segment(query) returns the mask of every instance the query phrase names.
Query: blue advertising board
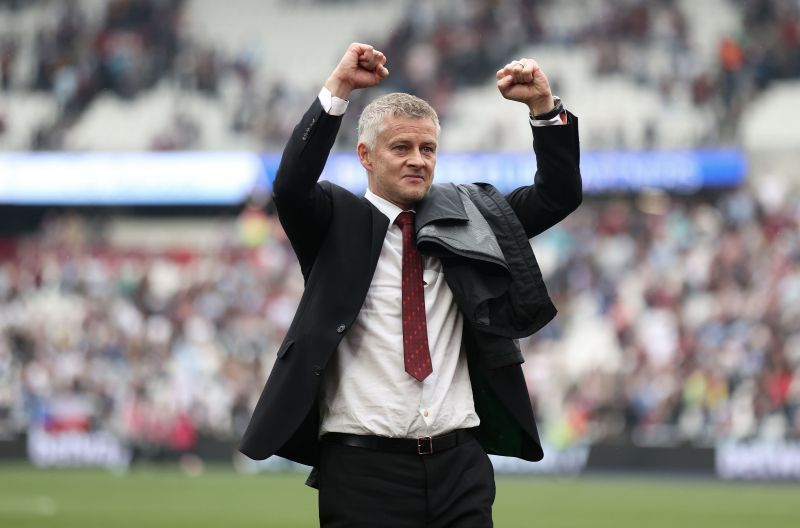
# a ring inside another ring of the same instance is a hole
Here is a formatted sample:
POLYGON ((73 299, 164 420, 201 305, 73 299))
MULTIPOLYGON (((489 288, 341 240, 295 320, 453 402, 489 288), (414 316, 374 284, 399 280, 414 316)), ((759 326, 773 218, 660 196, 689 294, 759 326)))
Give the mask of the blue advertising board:
MULTIPOLYGON (((581 168, 585 193, 634 192, 654 188, 681 193, 687 193, 706 188, 736 187, 744 181, 747 167, 742 151, 731 149, 712 150, 628 151, 593 151, 582 153, 581 168)), ((503 192, 532 183, 537 161, 532 153, 453 153, 439 155, 436 168, 436 183, 450 182, 457 183, 484 182, 492 184, 503 192)), ((331 155, 321 177, 356 192, 366 189, 366 176, 356 156, 339 153, 331 155)), ((280 160, 280 155, 263 155, 264 171, 260 186, 269 190, 280 160)))
MULTIPOLYGON (((255 190, 269 191, 279 164, 280 155, 245 152, 206 152, 145 153, 0 153, 0 204, 33 205, 234 205, 242 202, 255 190)), ((585 193, 632 192, 655 188, 681 193, 687 193, 706 188, 733 187, 742 184, 747 170, 745 157, 741 151, 730 149, 712 150, 650 151, 590 151, 582 154, 581 167, 585 193)), ((439 155, 436 171, 436 182, 470 183, 479 181, 491 183, 504 192, 533 182, 536 162, 532 153, 453 153, 439 155)), ((322 177, 356 192, 362 192, 366 186, 365 172, 354 154, 335 153, 330 156, 322 177)))

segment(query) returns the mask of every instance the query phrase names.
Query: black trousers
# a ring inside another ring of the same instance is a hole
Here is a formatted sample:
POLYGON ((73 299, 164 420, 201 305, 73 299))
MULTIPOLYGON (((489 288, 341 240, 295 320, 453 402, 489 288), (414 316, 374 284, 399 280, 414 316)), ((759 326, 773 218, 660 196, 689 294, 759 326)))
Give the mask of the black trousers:
POLYGON ((404 454, 378 451, 323 441, 318 477, 320 526, 324 528, 481 528, 492 527, 492 506, 495 496, 494 472, 490 460, 477 440, 472 439, 450 449, 429 455, 404 454))

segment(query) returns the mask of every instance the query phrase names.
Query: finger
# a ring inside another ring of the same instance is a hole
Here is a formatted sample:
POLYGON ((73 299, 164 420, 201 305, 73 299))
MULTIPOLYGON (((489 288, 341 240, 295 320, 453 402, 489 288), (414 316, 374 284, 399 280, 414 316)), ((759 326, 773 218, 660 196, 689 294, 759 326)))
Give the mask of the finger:
POLYGON ((381 52, 374 50, 373 55, 372 61, 364 65, 365 69, 372 71, 380 75, 382 75, 383 70, 387 70, 386 71, 388 75, 388 70, 382 66, 386 65, 387 60, 386 56, 381 52))
POLYGON ((353 66, 360 67, 361 57, 367 52, 372 49, 372 45, 355 42, 353 42, 348 47, 340 62, 339 66, 346 68, 352 68, 353 66))
POLYGON ((518 83, 523 84, 527 84, 533 81, 533 73, 530 69, 526 67, 526 68, 519 71, 515 79, 518 83))
POLYGON ((497 83, 498 89, 502 92, 506 90, 514 84, 513 78, 510 74, 500 79, 497 83))
POLYGON ((365 52, 373 50, 375 48, 371 45, 357 42, 352 42, 348 48, 348 49, 356 52, 359 56, 365 52))
POLYGON ((383 65, 379 65, 376 69, 376 73, 382 78, 386 78, 389 74, 389 70, 384 66, 383 65))
POLYGON ((386 63, 386 59, 385 55, 377 50, 371 50, 364 54, 366 55, 359 61, 359 66, 371 72, 377 72, 379 67, 386 63))
POLYGON ((515 75, 515 73, 520 71, 524 68, 524 63, 520 60, 514 60, 505 65, 505 66, 496 73, 496 78, 501 79, 508 75, 515 75))
POLYGON ((526 82, 525 78, 525 74, 524 63, 519 62, 513 66, 512 73, 511 73, 515 83, 524 83, 526 82))
POLYGON ((356 64, 360 65, 362 61, 365 54, 369 53, 373 48, 371 45, 355 42, 350 44, 348 48, 347 53, 354 57, 356 64))
POLYGON ((360 66, 364 67, 368 67, 370 65, 374 66, 373 62, 374 62, 374 49, 368 49, 361 52, 359 56, 359 60, 358 61, 360 66))
POLYGON ((531 59, 520 59, 524 63, 523 74, 523 78, 524 82, 528 83, 533 81, 535 74, 540 68, 538 64, 535 60, 531 59))

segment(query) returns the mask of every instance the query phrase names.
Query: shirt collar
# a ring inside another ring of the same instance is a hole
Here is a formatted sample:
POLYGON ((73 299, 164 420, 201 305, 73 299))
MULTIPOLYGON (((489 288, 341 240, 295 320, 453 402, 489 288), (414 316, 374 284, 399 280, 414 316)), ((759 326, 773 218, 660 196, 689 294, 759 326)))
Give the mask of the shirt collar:
POLYGON ((367 189, 365 193, 365 198, 371 202, 377 209, 389 219, 390 225, 394 224, 394 222, 399 214, 404 211, 400 207, 377 195, 367 189))

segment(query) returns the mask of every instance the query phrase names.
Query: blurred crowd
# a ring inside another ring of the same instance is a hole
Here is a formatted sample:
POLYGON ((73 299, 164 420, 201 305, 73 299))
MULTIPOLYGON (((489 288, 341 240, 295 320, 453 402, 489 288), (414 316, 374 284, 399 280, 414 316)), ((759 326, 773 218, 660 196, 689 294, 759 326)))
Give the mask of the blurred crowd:
MULTIPOLYGON (((17 12, 24 9, 47 7, 52 10, 52 17, 44 18, 34 34, 33 50, 21 50, 22 35, 12 28, 0 36, 0 88, 4 91, 16 89, 47 93, 55 100, 58 110, 54 117, 43 122, 36 128, 30 141, 31 150, 59 150, 65 147, 65 135, 98 96, 107 93, 126 99, 132 99, 152 88, 161 80, 170 79, 178 85, 211 95, 215 94, 218 71, 213 46, 194 42, 180 31, 185 0, 108 0, 99 14, 87 11, 86 6, 74 1, 52 2, 41 0, 7 2, 3 7, 17 12), (21 69, 17 61, 29 61, 21 69), (20 72, 31 72, 28 79, 20 72)), ((161 138, 154 138, 153 148, 191 148, 191 141, 166 142, 161 138)))
MULTIPOLYGON (((180 1, 163 2, 114 0, 108 2, 104 15, 99 24, 92 21, 75 1, 61 2, 55 6, 55 18, 37 29, 34 39, 34 49, 28 60, 34 62, 29 69, 34 73, 27 89, 51 93, 57 103, 60 113, 50 122, 41 123, 31 139, 31 150, 57 150, 62 148, 64 134, 99 93, 107 91, 125 98, 134 97, 141 91, 151 87, 173 64, 177 50, 176 30, 180 1)), ((25 56, 17 53, 19 36, 12 33, 2 37, 3 91, 16 85, 15 62, 25 56)), ((34 6, 37 2, 15 2, 11 8, 17 10, 34 6)))
POLYGON ((721 121, 721 125, 735 125, 746 105, 773 82, 779 80, 800 78, 800 4, 786 0, 739 0, 737 4, 741 10, 742 24, 742 33, 724 38, 719 46, 719 67, 715 85, 703 77, 695 80, 695 100, 701 103, 714 96, 714 92, 718 92, 724 111, 721 121))
MULTIPOLYGON (((633 442, 646 445, 708 444, 727 439, 799 439, 800 430, 800 199, 778 186, 764 184, 754 191, 743 189, 711 197, 673 197, 656 193, 614 201, 588 201, 566 221, 533 240, 534 247, 559 315, 537 335, 521 343, 527 361, 523 366, 546 440, 560 446, 594 442, 633 442)), ((110 430, 144 452, 191 449, 200 434, 234 442, 242 432, 274 360, 275 352, 289 325, 302 290, 302 280, 293 253, 275 218, 252 208, 231 224, 230 242, 221 247, 189 248, 176 244, 165 250, 113 246, 101 220, 68 216, 49 219, 37 234, 6 239, 0 245, 0 432, 13 433, 33 427, 53 432, 68 430, 110 430)))
POLYGON ((240 435, 272 365, 274 352, 286 331, 302 288, 302 279, 295 275, 295 260, 275 221, 262 213, 249 211, 232 230, 230 246, 204 251, 179 246, 165 251, 142 248, 122 249, 110 246, 99 221, 70 216, 49 219, 35 236, 4 241, 0 255, 0 435, 32 427, 50 432, 108 430, 119 435, 144 454, 192 448, 199 433, 229 440, 240 435))
MULTIPOLYGON (((737 14, 739 29, 722 37, 718 42, 717 53, 710 65, 705 65, 691 37, 691 30, 702 31, 701 20, 690 20, 676 0, 662 0, 658 2, 604 2, 604 9, 571 38, 595 51, 595 71, 598 75, 623 74, 643 85, 655 89, 667 107, 678 97, 688 93, 695 107, 709 110, 717 125, 708 129, 708 136, 700 139, 705 143, 729 142, 734 138, 742 111, 775 80, 800 78, 800 5, 790 0, 729 0, 728 5, 737 14)), ((657 146, 657 138, 651 138, 652 146, 657 146)))
MULTIPOLYGON (((704 144, 734 140, 741 112, 775 80, 800 78, 800 8, 793 0, 731 0, 725 5, 736 13, 741 31, 721 37, 715 57, 702 56, 692 35, 702 32, 702 21, 688 17, 680 1, 610 0, 557 4, 551 0, 414 0, 383 41, 374 42, 388 53, 395 74, 388 79, 388 88, 411 91, 429 100, 446 119, 454 90, 487 82, 486 72, 492 72, 525 47, 542 43, 583 49, 594 61, 594 73, 599 76, 622 75, 659 95, 665 108, 686 97, 715 122, 697 141, 704 144)), ((183 0, 108 0, 101 17, 90 16, 79 2, 3 1, 0 8, 20 10, 39 5, 49 5, 54 15, 38 29, 31 53, 20 49, 21 37, 12 27, 0 35, 0 90, 32 90, 50 92, 59 105, 59 116, 40 125, 29 142, 32 149, 68 149, 64 136, 99 93, 112 93, 124 98, 133 98, 166 79, 177 91, 188 90, 221 99, 218 87, 230 79, 237 87, 235 101, 219 101, 226 110, 231 134, 248 136, 259 149, 281 148, 295 120, 286 118, 302 111, 319 86, 295 86, 268 76, 266 85, 256 85, 259 50, 249 49, 225 52, 183 23, 191 3, 183 0), (20 69, 17 61, 31 62, 20 69), (28 79, 18 73, 33 72, 28 79)), ((154 131, 152 149, 197 149, 203 119, 179 115, 170 131, 154 131)), ((355 93, 339 145, 350 148, 354 142, 352 121, 365 103, 362 93, 355 93)), ((647 128, 645 146, 659 146, 655 127, 647 128)), ((7 126, 0 107, 0 136, 7 126)), ((556 91, 562 80, 553 78, 556 91)), ((337 3, 348 10, 347 1, 337 3)))
POLYGON ((655 192, 633 201, 613 201, 583 208, 535 242, 540 254, 552 267, 547 281, 561 313, 554 323, 526 344, 529 356, 526 370, 533 397, 547 421, 547 430, 556 444, 585 439, 671 445, 685 441, 706 446, 723 439, 800 439, 800 240, 797 229, 800 222, 800 201, 775 180, 759 186, 754 193, 741 189, 713 200, 679 199, 655 192))

